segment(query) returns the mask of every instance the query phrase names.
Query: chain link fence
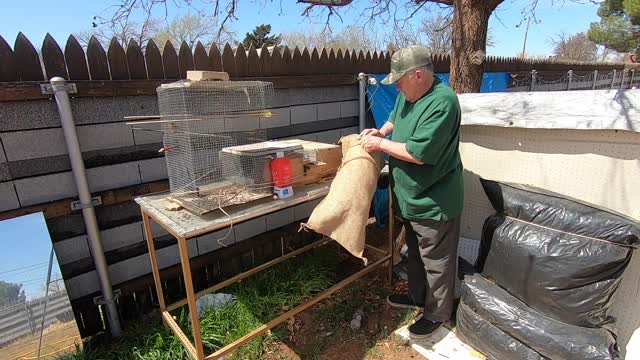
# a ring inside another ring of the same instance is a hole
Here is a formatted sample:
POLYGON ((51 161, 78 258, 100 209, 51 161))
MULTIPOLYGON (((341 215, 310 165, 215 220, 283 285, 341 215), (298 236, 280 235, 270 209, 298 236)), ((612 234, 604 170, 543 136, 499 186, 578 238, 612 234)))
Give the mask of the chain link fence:
POLYGON ((640 86, 640 71, 632 70, 627 70, 619 71, 615 70, 605 73, 600 73, 596 70, 589 74, 579 75, 574 74, 572 70, 558 78, 539 74, 535 69, 529 73, 524 75, 511 75, 511 81, 507 89, 510 92, 539 91, 589 90, 612 89, 630 89, 640 86))

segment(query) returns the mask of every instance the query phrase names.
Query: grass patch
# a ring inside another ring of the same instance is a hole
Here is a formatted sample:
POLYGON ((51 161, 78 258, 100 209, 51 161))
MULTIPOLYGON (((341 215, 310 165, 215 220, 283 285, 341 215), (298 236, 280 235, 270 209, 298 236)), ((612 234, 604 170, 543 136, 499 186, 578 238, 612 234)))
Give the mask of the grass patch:
MULTIPOLYGON (((211 353, 238 339, 254 329, 309 299, 318 293, 330 287, 335 281, 334 276, 339 259, 333 248, 321 247, 305 254, 284 262, 250 277, 223 290, 223 292, 234 294, 237 299, 235 305, 206 311, 200 321, 202 337, 206 354, 211 353)), ((186 359, 187 355, 178 338, 162 325, 159 316, 157 315, 150 319, 130 325, 125 331, 122 338, 110 344, 87 351, 80 351, 61 358, 65 360, 171 360, 186 359)), ((235 351, 228 359, 259 359, 270 342, 284 334, 280 329, 275 336, 262 335, 235 351)), ((190 338, 192 331, 186 307, 176 312, 176 321, 190 338)))

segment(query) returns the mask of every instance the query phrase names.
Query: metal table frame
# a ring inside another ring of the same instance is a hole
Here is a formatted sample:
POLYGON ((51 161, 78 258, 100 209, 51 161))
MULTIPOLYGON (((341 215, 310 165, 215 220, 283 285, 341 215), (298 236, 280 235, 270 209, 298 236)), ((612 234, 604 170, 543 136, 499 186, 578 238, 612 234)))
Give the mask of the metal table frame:
MULTIPOLYGON (((393 221, 389 221, 388 252, 367 244, 366 248, 383 255, 379 259, 304 303, 288 311, 256 329, 230 344, 205 357, 196 305, 196 299, 207 294, 215 292, 265 269, 317 247, 327 244, 334 240, 325 238, 251 269, 196 293, 194 291, 187 241, 213 231, 295 205, 324 197, 328 192, 328 186, 315 184, 296 190, 296 194, 293 198, 281 200, 272 200, 248 206, 226 216, 205 215, 202 218, 180 209, 182 220, 176 220, 175 212, 163 211, 161 205, 167 194, 145 196, 134 199, 141 207, 145 236, 148 246, 154 280, 163 322, 176 334, 191 357, 196 360, 211 359, 218 359, 263 333, 271 329, 310 307, 386 263, 388 263, 387 281, 391 281, 393 261, 393 221), (169 305, 165 304, 153 234, 150 220, 154 221, 177 239, 186 292, 186 298, 169 305), (184 305, 188 305, 195 344, 191 342, 173 318, 169 312, 184 305), (188 227, 183 226, 190 223, 186 219, 192 222, 188 227)), ((390 219, 393 219, 390 195, 390 219)))

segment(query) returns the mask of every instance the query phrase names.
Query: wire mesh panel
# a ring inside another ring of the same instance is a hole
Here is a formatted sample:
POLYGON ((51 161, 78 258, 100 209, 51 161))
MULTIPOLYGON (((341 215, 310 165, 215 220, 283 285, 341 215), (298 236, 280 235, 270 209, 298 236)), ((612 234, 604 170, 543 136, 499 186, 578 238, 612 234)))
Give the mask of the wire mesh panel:
POLYGON ((256 81, 195 81, 183 80, 160 86, 157 91, 170 185, 171 198, 191 211, 202 214, 225 206, 243 203, 271 195, 271 179, 269 167, 269 157, 263 152, 267 138, 265 129, 260 129, 260 117, 271 117, 269 110, 273 93, 273 84, 256 81), (253 143, 253 148, 243 152, 226 150, 253 143))
POLYGON ((604 74, 598 74, 598 75, 595 82, 595 88, 593 88, 597 90, 600 89, 611 89, 612 80, 613 80, 614 73, 612 70, 611 72, 604 74))
POLYGON ((567 73, 560 78, 555 80, 546 80, 542 77, 538 76, 536 79, 536 83, 534 87, 534 91, 558 91, 567 90, 569 77, 567 73))
POLYGON ((573 76, 570 89, 573 90, 590 90, 593 88, 594 74, 595 73, 589 73, 591 74, 583 75, 573 75, 573 76))

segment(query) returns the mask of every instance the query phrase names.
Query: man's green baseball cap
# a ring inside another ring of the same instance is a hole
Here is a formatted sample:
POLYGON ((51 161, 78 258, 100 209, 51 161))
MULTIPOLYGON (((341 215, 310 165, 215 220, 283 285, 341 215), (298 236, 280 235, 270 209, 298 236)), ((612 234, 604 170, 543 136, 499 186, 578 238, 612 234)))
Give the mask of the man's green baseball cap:
POLYGON ((428 49, 423 46, 415 45, 400 49, 393 54, 391 60, 391 71, 381 82, 382 84, 387 85, 393 84, 397 81, 407 72, 416 68, 425 66, 432 65, 431 55, 428 49))

